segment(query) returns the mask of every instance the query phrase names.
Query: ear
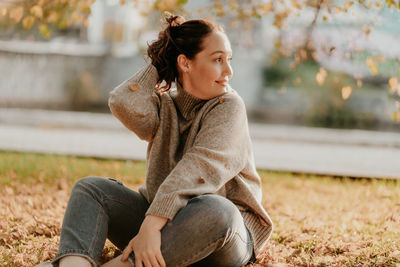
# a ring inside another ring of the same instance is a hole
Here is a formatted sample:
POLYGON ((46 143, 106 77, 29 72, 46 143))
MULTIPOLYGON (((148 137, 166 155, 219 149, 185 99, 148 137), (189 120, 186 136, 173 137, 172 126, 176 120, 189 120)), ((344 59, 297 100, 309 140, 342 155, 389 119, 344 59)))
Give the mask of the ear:
POLYGON ((190 61, 184 54, 180 54, 177 58, 177 62, 178 70, 180 70, 182 72, 188 72, 190 69, 190 61))

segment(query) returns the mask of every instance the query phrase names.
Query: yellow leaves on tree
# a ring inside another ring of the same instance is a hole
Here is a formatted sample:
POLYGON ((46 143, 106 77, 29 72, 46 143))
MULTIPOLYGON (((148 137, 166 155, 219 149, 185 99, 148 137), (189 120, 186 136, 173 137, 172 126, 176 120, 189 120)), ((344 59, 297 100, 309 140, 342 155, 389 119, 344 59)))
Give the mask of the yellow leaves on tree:
POLYGON ((24 8, 20 6, 13 8, 10 10, 9 16, 10 18, 11 19, 18 23, 20 22, 24 14, 24 8))
POLYGON ((342 8, 338 7, 335 7, 335 11, 337 14, 342 12, 342 8))
POLYGON ((41 6, 37 5, 34 6, 30 8, 30 13, 36 17, 40 19, 44 18, 43 17, 43 10, 41 6))
POLYGON ((50 23, 54 23, 58 21, 59 17, 58 13, 54 10, 50 11, 50 12, 47 18, 47 22, 50 23))
POLYGON ((369 57, 366 59, 366 63, 371 73, 371 74, 376 75, 378 74, 378 65, 376 61, 369 57))
POLYGON ((400 86, 398 80, 398 78, 396 77, 391 77, 388 82, 389 88, 389 92, 392 94, 396 93, 396 91, 399 96, 400 96, 400 86))
POLYGON ((239 6, 239 5, 237 1, 238 0, 230 0, 229 3, 230 9, 233 10, 237 10, 239 6))
POLYGON ((321 66, 315 78, 318 85, 321 86, 322 86, 327 76, 327 71, 323 68, 321 66))
POLYGON ((344 7, 344 9, 347 13, 348 10, 354 3, 350 1, 346 2, 345 1, 344 7))
POLYGON ((7 14, 7 9, 4 7, 0 7, 0 16, 1 16, 5 17, 7 14))
POLYGON ((45 38, 49 39, 50 37, 51 30, 50 29, 46 24, 41 24, 39 27, 39 31, 45 38))
POLYGON ((398 9, 400 8, 400 2, 399 4, 397 0, 385 0, 386 3, 389 9, 390 8, 393 6, 398 9))
POLYGON ((90 6, 96 1, 94 0, 58 0, 54 1, 46 0, 37 0, 35 1, 9 1, 14 3, 0 7, 0 16, 7 20, 8 19, 8 25, 16 24, 20 24, 24 29, 29 30, 33 28, 37 23, 39 32, 46 38, 50 38, 51 26, 54 26, 63 29, 68 28, 72 23, 88 25, 88 17, 91 12, 90 6), (8 18, 6 16, 8 12, 8 18))
POLYGON ((400 112, 392 112, 392 120, 396 122, 400 122, 400 112))
POLYGON ((92 1, 78 1, 76 8, 80 11, 81 11, 85 14, 90 14, 91 11, 90 6, 92 3, 92 1))
POLYGON ((225 11, 224 7, 220 1, 215 1, 214 5, 214 9, 215 8, 217 12, 216 15, 220 17, 225 15, 225 11))
POLYGON ((367 35, 368 36, 371 32, 371 30, 367 25, 363 25, 363 27, 362 28, 366 36, 367 35))
POLYGON ((273 24, 278 28, 281 28, 283 25, 284 20, 288 17, 291 12, 291 10, 287 9, 282 12, 275 14, 275 19, 273 24))
POLYGON ((154 3, 156 9, 164 11, 168 11, 172 12, 176 10, 176 9, 179 5, 179 1, 177 0, 159 0, 154 3))
POLYGON ((341 90, 342 99, 345 100, 347 100, 350 96, 352 92, 352 87, 350 86, 344 86, 341 90))
MULTIPOLYGON (((389 80, 388 84, 389 88, 389 92, 392 94, 396 94, 396 92, 399 97, 400 95, 400 85, 397 77, 391 77, 389 80)), ((400 101, 396 101, 396 106, 397 110, 392 112, 392 120, 396 122, 400 122, 400 101)))
POLYGON ((24 18, 22 22, 23 28, 28 30, 32 28, 35 22, 35 17, 31 16, 28 16, 24 18))
POLYGON ((292 0, 291 3, 292 7, 300 10, 302 9, 302 7, 297 0, 292 0))
POLYGON ((77 11, 73 11, 71 14, 71 21, 74 22, 81 22, 83 20, 83 16, 77 11))
POLYGON ((265 15, 272 11, 272 4, 273 3, 269 2, 268 3, 256 5, 256 8, 261 11, 261 13, 265 15))
POLYGON ((396 107, 397 111, 392 112, 392 120, 396 122, 400 122, 400 101, 396 101, 396 107))

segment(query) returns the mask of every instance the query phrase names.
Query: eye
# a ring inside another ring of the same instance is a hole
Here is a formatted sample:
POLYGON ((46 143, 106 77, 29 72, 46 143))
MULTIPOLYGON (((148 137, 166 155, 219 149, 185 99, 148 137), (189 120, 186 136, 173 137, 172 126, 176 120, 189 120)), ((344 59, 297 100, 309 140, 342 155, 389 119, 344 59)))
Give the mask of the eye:
POLYGON ((222 60, 222 58, 220 57, 214 60, 217 62, 221 62, 222 60))
POLYGON ((229 61, 227 62, 230 62, 234 59, 231 57, 230 56, 227 60, 229 61))

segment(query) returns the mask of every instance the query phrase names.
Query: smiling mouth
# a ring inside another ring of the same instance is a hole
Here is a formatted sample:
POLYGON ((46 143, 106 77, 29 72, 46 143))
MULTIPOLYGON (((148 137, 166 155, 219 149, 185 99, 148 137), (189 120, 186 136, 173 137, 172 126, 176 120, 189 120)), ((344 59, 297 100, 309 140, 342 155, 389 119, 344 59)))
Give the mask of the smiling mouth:
POLYGON ((228 85, 228 81, 226 80, 222 80, 224 81, 216 81, 216 83, 223 86, 227 86, 228 85))

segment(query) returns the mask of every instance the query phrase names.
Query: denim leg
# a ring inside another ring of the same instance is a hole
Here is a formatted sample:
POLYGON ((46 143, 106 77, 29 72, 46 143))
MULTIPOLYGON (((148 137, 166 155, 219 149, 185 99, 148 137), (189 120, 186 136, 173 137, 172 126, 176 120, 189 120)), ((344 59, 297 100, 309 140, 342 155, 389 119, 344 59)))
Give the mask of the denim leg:
POLYGON ((97 177, 86 177, 78 181, 73 187, 64 217, 61 233, 58 253, 52 263, 57 266, 60 258, 69 255, 77 255, 85 257, 91 262, 96 267, 107 237, 120 248, 124 248, 132 237, 136 235, 144 218, 144 214, 148 207, 147 201, 138 193, 123 186, 122 183, 113 179, 108 179, 97 177))
POLYGON ((188 202, 187 206, 180 210, 172 221, 167 224, 162 230, 162 244, 161 248, 163 256, 168 266, 240 266, 249 262, 253 255, 253 248, 252 241, 247 229, 244 224, 242 216, 236 206, 229 200, 223 197, 209 194, 211 195, 204 195, 193 198, 188 202))
MULTIPOLYGON (((97 177, 87 177, 78 181, 73 188, 64 218, 61 234, 59 251, 52 263, 57 266, 59 258, 68 255, 79 255, 87 258, 95 267, 97 264, 107 236, 121 251, 138 232, 143 221, 149 204, 141 194, 126 187, 116 180, 97 177)), ((253 251, 251 238, 244 224, 241 214, 234 204, 226 198, 215 195, 203 195, 191 199, 185 207, 179 211, 173 220, 162 229, 162 240, 161 251, 168 266, 185 266, 193 264, 193 266, 240 266, 247 263, 251 258, 253 251)))

